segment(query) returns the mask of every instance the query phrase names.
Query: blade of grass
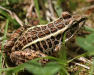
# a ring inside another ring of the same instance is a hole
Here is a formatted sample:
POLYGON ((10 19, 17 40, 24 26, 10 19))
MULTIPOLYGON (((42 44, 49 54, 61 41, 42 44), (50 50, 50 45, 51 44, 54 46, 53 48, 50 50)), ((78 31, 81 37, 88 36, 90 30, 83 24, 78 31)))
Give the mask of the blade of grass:
POLYGON ((60 3, 67 1, 65 0, 57 0, 57 2, 60 6, 62 4, 60 3))
POLYGON ((3 39, 2 46, 2 51, 4 49, 4 45, 6 38, 8 28, 9 20, 10 19, 7 19, 5 27, 3 39))
POLYGON ((34 0, 35 8, 36 8, 36 12, 38 16, 38 19, 40 20, 40 24, 42 21, 40 15, 39 4, 38 5, 38 0, 34 0))
MULTIPOLYGON (((4 59, 3 53, 4 45, 6 38, 6 36, 8 28, 9 19, 7 19, 5 29, 3 39, 1 48, 0 59, 0 68, 3 68, 3 64, 2 61, 4 61, 5 57, 4 59)), ((1 70, 0 75, 2 75, 2 71, 1 70)))
POLYGON ((69 74, 66 67, 68 66, 67 59, 66 51, 67 49, 65 45, 66 41, 65 43, 66 35, 66 33, 64 33, 63 41, 62 42, 62 46, 58 55, 59 55, 59 58, 58 59, 62 60, 58 62, 60 63, 59 64, 62 66, 60 71, 60 75, 69 75, 69 74), (62 63, 63 63, 63 64, 62 65, 62 63))
POLYGON ((73 58, 73 59, 67 61, 67 63, 69 63, 76 59, 77 59, 81 57, 86 56, 87 53, 83 53, 85 54, 82 54, 73 58))
POLYGON ((93 75, 94 73, 94 59, 93 57, 93 62, 91 68, 89 72, 89 75, 93 75))
MULTIPOLYGON (((2 68, 2 53, 0 53, 0 68, 2 68)), ((0 72, 0 75, 3 73, 1 72, 0 72)))

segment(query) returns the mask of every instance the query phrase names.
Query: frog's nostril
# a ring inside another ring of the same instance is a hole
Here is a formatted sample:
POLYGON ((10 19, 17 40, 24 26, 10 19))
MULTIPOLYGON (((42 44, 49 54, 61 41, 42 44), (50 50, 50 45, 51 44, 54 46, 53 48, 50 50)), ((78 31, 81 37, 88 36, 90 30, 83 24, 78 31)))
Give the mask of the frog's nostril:
POLYGON ((69 12, 63 12, 62 15, 63 18, 66 19, 70 18, 71 16, 69 12))

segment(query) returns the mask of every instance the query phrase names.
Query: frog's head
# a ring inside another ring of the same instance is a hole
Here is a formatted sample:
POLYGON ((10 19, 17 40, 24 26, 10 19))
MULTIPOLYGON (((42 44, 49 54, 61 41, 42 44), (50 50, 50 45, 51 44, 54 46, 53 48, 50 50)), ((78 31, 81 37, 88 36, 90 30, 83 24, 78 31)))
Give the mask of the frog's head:
POLYGON ((84 26, 85 22, 87 19, 87 17, 85 16, 76 15, 72 15, 67 12, 63 12, 62 15, 62 19, 63 19, 65 23, 65 27, 68 27, 66 31, 66 33, 68 36, 67 37, 69 38, 73 36, 78 30, 84 26))

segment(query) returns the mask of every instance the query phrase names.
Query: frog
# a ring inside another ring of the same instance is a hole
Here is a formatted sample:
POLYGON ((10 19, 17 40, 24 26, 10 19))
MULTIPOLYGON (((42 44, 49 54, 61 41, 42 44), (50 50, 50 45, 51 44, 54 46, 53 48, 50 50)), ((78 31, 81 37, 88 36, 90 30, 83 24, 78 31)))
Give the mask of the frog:
POLYGON ((65 33, 69 34, 70 33, 72 34, 66 38, 65 41, 65 42, 67 41, 71 38, 72 38, 75 33, 84 25, 87 19, 87 17, 85 16, 75 15, 71 15, 69 12, 65 11, 66 12, 62 12, 62 15, 54 21, 50 22, 49 23, 44 25, 28 26, 26 25, 22 26, 19 28, 13 33, 12 34, 10 38, 6 43, 4 47, 5 51, 6 54, 9 60, 16 65, 18 65, 28 61, 28 60, 32 60, 36 58, 44 57, 49 56, 54 56, 54 54, 56 55, 61 50, 63 38, 65 33))

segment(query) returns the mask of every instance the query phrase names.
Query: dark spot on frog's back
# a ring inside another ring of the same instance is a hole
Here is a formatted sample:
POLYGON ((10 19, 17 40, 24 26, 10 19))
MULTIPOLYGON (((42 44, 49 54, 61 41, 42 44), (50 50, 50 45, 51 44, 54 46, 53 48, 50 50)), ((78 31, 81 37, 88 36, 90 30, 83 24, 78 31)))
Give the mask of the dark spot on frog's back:
POLYGON ((32 35, 32 40, 36 40, 38 38, 36 34, 34 35, 32 35))
POLYGON ((59 24, 58 24, 55 26, 59 29, 61 29, 65 27, 63 23, 59 24))
POLYGON ((42 32, 39 32, 38 34, 38 38, 39 36, 40 38, 46 35, 42 32))
POLYGON ((19 44, 19 45, 18 49, 21 50, 23 46, 21 45, 23 44, 19 44))
POLYGON ((31 48, 34 50, 37 50, 36 47, 35 43, 34 45, 33 43, 31 48))
POLYGON ((31 33, 31 35, 37 34, 37 32, 32 30, 31 33))
POLYGON ((57 24, 61 22, 62 20, 62 18, 57 19, 59 20, 54 21, 54 24, 57 24))
POLYGON ((31 37, 27 37, 28 41, 27 39, 28 44, 30 42, 32 42, 32 38, 31 37))
POLYGON ((26 40, 25 36, 21 36, 16 42, 15 45, 16 45, 19 44, 17 45, 23 44, 24 46, 27 42, 27 38, 26 40))
POLYGON ((46 41, 41 41, 42 44, 45 50, 47 49, 47 46, 46 41))
POLYGON ((50 31, 47 29, 44 31, 43 32, 48 35, 49 33, 50 35, 50 31))
POLYGON ((59 44, 59 41, 54 41, 55 46, 56 45, 59 44))
POLYGON ((48 26, 49 28, 54 27, 54 24, 53 23, 49 23, 48 26))
POLYGON ((57 31, 58 30, 54 27, 52 28, 50 28, 50 29, 52 33, 57 31))
POLYGON ((51 36, 51 40, 54 41, 55 39, 55 37, 53 36, 51 36))
POLYGON ((18 40, 21 41, 25 38, 22 36, 21 37, 20 36, 18 40))
POLYGON ((58 40, 61 38, 61 34, 58 34, 56 37, 57 41, 58 40))
POLYGON ((40 27, 36 27, 32 30, 37 31, 41 31, 41 28, 40 27))
POLYGON ((42 31, 46 30, 47 26, 41 26, 42 31))
POLYGON ((28 42, 32 42, 32 40, 34 40, 38 38, 37 35, 38 32, 37 32, 33 30, 29 31, 25 34, 25 38, 26 37, 28 42))
POLYGON ((37 42, 36 44, 39 50, 43 52, 43 48, 41 47, 40 42, 37 42))
POLYGON ((50 39, 47 39, 47 43, 48 43, 50 49, 52 47, 52 43, 50 39))
POLYGON ((15 42, 14 48, 13 46, 12 51, 14 51, 21 50, 23 46, 23 44, 17 42, 16 44, 15 42))
POLYGON ((27 44, 27 39, 24 38, 22 41, 22 44, 25 45, 27 44))
POLYGON ((32 42, 32 38, 30 37, 32 37, 31 32, 27 32, 26 34, 25 32, 25 36, 27 39, 28 44, 30 42, 32 42))

